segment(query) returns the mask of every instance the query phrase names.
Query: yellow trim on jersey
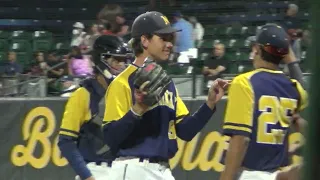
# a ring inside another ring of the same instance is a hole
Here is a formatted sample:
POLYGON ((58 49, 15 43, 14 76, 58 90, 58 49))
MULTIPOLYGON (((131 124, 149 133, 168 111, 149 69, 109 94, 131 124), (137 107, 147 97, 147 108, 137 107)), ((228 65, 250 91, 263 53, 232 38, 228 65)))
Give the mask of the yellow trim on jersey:
POLYGON ((295 83, 300 96, 298 108, 298 111, 302 111, 304 109, 308 106, 308 96, 307 92, 297 80, 293 79, 290 80, 295 83))
POLYGON ((256 69, 252 71, 248 72, 249 73, 254 73, 254 74, 258 72, 263 72, 261 71, 272 73, 280 74, 284 74, 283 71, 276 70, 272 70, 263 68, 259 68, 257 69, 256 69))
MULTIPOLYGON (((255 70, 241 75, 235 77, 230 86, 228 95, 228 99, 225 117, 224 122, 228 124, 228 126, 224 126, 224 128, 230 127, 229 126, 229 124, 235 124, 244 125, 250 127, 251 127, 253 122, 254 106, 254 93, 251 84, 249 80, 251 76, 261 71, 259 70, 255 70)), ((239 126, 232 126, 231 130, 232 129, 239 130, 241 129, 239 126)), ((245 132, 252 132, 248 130, 250 128, 242 128, 245 132)))
POLYGON ((235 126, 231 125, 223 125, 223 129, 237 130, 244 131, 249 133, 253 132, 251 131, 253 130, 248 127, 235 126))
POLYGON ((60 135, 64 135, 74 137, 76 137, 77 139, 78 135, 74 133, 61 130, 59 132, 60 135))
POLYGON ((107 124, 108 122, 121 119, 130 109, 132 105, 132 96, 131 89, 129 83, 129 79, 130 75, 136 71, 138 67, 137 67, 133 65, 129 65, 124 71, 115 78, 109 86, 106 93, 105 98, 106 105, 105 106, 104 120, 103 124, 107 124))
POLYGON ((177 101, 176 108, 176 124, 181 122, 183 119, 183 117, 188 115, 189 113, 189 111, 184 103, 180 97, 177 88, 176 90, 176 103, 177 101))
POLYGON ((89 107, 90 95, 88 91, 85 88, 81 87, 74 92, 73 92, 66 105, 61 124, 60 128, 61 128, 59 134, 64 135, 72 136, 73 137, 77 137, 76 133, 79 133, 81 126, 87 121, 91 119, 91 112, 89 107))

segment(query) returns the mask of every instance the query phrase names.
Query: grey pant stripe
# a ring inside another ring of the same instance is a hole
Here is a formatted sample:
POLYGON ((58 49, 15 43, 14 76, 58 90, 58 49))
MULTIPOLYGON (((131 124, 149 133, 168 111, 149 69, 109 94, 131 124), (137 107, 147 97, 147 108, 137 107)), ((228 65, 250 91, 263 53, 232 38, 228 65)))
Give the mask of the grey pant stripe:
POLYGON ((128 164, 126 164, 124 169, 123 180, 125 180, 126 177, 126 173, 128 164))

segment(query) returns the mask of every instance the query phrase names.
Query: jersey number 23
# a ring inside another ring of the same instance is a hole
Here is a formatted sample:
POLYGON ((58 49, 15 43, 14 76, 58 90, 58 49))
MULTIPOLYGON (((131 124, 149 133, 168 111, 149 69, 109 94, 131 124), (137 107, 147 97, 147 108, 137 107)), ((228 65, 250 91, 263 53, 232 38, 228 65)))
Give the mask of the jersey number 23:
POLYGON ((258 124, 257 135, 257 143, 266 144, 270 144, 279 145, 283 144, 284 138, 288 128, 290 124, 290 119, 293 113, 297 107, 297 99, 292 99, 265 95, 260 97, 258 104, 258 108, 261 113, 258 119, 257 126, 258 124))

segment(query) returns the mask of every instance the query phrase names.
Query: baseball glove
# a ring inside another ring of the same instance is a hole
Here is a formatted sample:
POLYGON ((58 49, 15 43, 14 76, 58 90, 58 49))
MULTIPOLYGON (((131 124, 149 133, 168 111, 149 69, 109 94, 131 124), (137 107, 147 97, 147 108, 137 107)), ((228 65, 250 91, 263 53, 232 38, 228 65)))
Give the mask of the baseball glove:
POLYGON ((144 92, 140 101, 144 104, 148 106, 151 106, 157 103, 162 97, 167 89, 169 85, 172 80, 171 79, 167 74, 165 70, 159 65, 154 62, 147 61, 144 66, 138 69, 135 75, 134 80, 134 87, 138 90, 140 90, 144 92))

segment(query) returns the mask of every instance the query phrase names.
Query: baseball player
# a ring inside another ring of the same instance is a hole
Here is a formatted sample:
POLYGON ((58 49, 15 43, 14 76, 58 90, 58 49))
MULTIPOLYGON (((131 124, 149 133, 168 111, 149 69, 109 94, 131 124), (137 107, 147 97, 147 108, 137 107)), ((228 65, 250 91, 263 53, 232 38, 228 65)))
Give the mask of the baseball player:
POLYGON ((174 34, 177 30, 171 27, 170 23, 164 15, 158 12, 153 11, 142 14, 136 18, 133 24, 131 34, 132 38, 131 42, 136 58, 132 65, 130 65, 118 76, 114 80, 110 85, 106 94, 106 109, 104 119, 104 125, 103 129, 105 141, 110 147, 111 151, 116 157, 112 164, 108 180, 120 180, 134 179, 145 180, 149 179, 158 180, 174 180, 169 165, 169 159, 174 156, 178 148, 176 139, 178 137, 189 142, 203 128, 215 111, 215 105, 222 97, 224 93, 223 87, 227 85, 227 81, 217 80, 209 91, 207 101, 193 115, 189 115, 189 111, 181 99, 175 86, 171 79, 161 67, 155 63, 167 60, 171 51, 174 34))
POLYGON ((76 179, 87 180, 102 180, 106 179, 108 166, 107 163, 112 160, 111 156, 109 152, 109 147, 104 144, 103 137, 101 129, 102 125, 102 118, 98 117, 99 109, 99 103, 105 94, 107 86, 108 86, 113 78, 110 74, 110 70, 112 72, 107 64, 111 61, 121 63, 122 60, 128 52, 126 47, 119 37, 108 35, 101 36, 95 41, 93 50, 95 67, 95 76, 87 79, 80 83, 80 87, 75 91, 73 92, 66 105, 59 134, 59 140, 58 145, 63 155, 68 161, 70 165, 74 170, 77 175, 76 179))
POLYGON ((253 48, 254 54, 253 64, 256 69, 252 71, 238 76, 233 80, 229 89, 228 103, 223 127, 223 131, 225 135, 231 136, 230 142, 225 161, 225 168, 221 175, 220 180, 233 180, 236 178, 240 180, 254 180, 258 179, 265 180, 271 180, 280 179, 277 176, 280 168, 288 165, 288 131, 291 124, 299 123, 292 119, 293 114, 297 113, 305 108, 307 104, 307 94, 300 83, 296 80, 290 79, 281 71, 278 70, 278 65, 287 56, 290 51, 289 42, 286 32, 280 26, 273 24, 267 24, 261 28, 257 35, 256 43, 253 48))

